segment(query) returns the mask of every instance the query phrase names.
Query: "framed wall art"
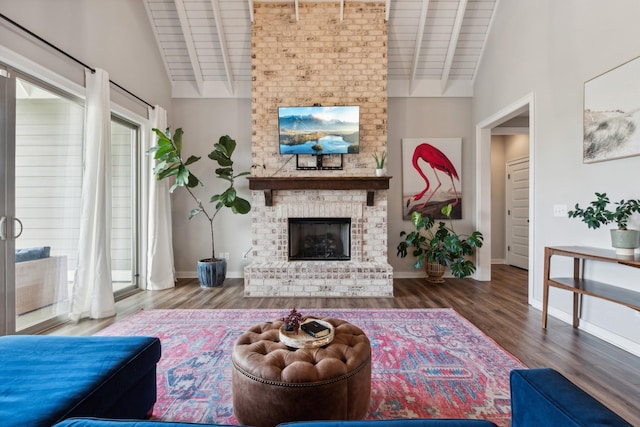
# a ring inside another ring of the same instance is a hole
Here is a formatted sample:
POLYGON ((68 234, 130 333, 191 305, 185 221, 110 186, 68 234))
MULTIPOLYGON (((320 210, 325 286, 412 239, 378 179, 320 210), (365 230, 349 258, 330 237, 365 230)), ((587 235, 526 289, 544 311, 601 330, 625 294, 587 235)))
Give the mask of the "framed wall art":
POLYGON ((461 154, 462 142, 461 138, 402 138, 402 161, 403 219, 409 220, 412 212, 417 210, 436 219, 443 219, 440 208, 449 203, 453 205, 451 219, 462 219, 462 197, 461 154))
POLYGON ((638 155, 640 154, 640 56, 584 83, 583 140, 583 163, 590 163, 638 155))

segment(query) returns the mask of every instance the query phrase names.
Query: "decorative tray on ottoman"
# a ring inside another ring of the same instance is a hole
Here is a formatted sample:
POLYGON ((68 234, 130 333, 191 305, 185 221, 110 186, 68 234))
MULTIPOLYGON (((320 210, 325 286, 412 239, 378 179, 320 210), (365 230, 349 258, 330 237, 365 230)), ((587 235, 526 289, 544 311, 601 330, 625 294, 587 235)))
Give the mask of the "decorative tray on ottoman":
POLYGON ((279 334, 280 341, 289 347, 296 348, 315 348, 324 346, 330 343, 334 337, 334 327, 329 323, 319 319, 309 318, 302 323, 301 326, 307 323, 315 321, 329 329, 328 335, 317 338, 299 329, 297 333, 293 331, 287 331, 284 329, 284 325, 280 327, 279 334))

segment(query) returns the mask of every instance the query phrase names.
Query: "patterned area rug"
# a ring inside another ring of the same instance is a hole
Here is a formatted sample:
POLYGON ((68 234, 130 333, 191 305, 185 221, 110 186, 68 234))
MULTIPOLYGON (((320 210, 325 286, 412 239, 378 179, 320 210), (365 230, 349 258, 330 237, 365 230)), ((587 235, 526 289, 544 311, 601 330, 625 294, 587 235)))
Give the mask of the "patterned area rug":
MULTIPOLYGON (((501 426, 510 426, 509 371, 525 366, 452 309, 299 309, 304 315, 341 318, 361 328, 369 337, 372 347, 372 382, 371 405, 367 419, 414 418, 459 418, 488 419, 501 426)), ((143 335, 160 337, 162 344, 162 357, 158 366, 158 398, 154 411, 153 419, 226 424, 238 424, 233 415, 231 381, 231 352, 236 339, 249 327, 262 321, 279 319, 288 313, 288 309, 278 310, 143 310, 101 331, 97 335, 143 335)))

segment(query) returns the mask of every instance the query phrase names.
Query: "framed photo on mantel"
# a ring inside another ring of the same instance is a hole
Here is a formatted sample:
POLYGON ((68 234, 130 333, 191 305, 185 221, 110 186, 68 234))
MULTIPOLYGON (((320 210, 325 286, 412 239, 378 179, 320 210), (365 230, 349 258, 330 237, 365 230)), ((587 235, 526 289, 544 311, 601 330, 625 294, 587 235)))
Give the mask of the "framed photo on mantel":
POLYGON ((583 163, 590 163, 640 155, 640 57, 629 61, 586 82, 584 87, 583 132, 583 163))

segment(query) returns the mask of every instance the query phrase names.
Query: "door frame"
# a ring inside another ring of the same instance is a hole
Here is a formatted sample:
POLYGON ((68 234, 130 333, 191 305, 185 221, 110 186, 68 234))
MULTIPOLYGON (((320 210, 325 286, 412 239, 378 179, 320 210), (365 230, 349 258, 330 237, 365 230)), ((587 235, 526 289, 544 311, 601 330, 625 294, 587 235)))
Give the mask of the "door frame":
POLYGON ((11 75, 12 71, 10 67, 2 66, 2 70, 6 71, 6 76, 0 76, 0 102, 5 106, 4 115, 0 116, 0 151, 3 155, 0 161, 0 188, 4 196, 0 201, 0 216, 5 216, 4 231, 7 239, 0 241, 0 265, 4 274, 0 279, 0 303, 4 308, 5 315, 0 320, 0 335, 15 334, 15 240, 14 236, 15 200, 15 114, 16 110, 15 97, 15 76, 11 75))
POLYGON ((534 177, 535 163, 535 97, 533 92, 510 104, 486 118, 476 123, 476 216, 475 221, 478 229, 482 231, 485 238, 483 246, 477 252, 477 257, 476 261, 477 267, 475 278, 482 281, 491 281, 491 130, 495 127, 526 111, 529 113, 529 159, 530 163, 529 176, 529 215, 530 219, 529 226, 529 255, 528 298, 530 302, 533 298, 533 270, 532 265, 535 246, 535 219, 534 215, 535 197, 535 181, 534 177))

